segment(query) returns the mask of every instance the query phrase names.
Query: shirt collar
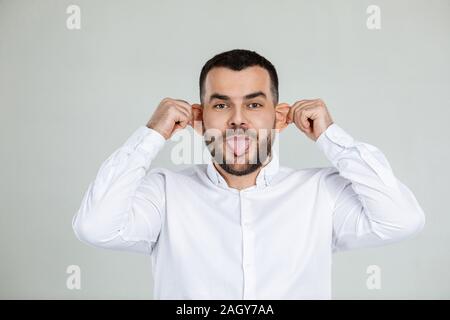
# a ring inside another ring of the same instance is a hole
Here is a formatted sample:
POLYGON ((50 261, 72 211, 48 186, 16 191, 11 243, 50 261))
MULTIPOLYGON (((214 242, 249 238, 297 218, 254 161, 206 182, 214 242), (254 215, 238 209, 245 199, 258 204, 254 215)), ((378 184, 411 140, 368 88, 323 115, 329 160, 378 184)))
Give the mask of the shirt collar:
MULTIPOLYGON (((256 181, 256 188, 263 188, 268 186, 279 169, 279 159, 278 155, 273 147, 271 158, 267 164, 262 167, 257 176, 256 181)), ((223 177, 220 173, 216 168, 213 163, 212 157, 210 157, 207 166, 207 175, 212 182, 217 185, 221 186, 225 188, 229 188, 227 183, 223 177)))

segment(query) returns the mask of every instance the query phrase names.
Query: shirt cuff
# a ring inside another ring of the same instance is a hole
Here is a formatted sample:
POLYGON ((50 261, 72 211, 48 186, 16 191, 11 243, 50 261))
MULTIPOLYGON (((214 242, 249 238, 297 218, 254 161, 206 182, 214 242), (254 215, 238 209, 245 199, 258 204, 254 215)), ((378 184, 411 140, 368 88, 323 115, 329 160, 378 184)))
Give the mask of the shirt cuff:
POLYGON ((128 139, 123 146, 130 151, 128 152, 133 152, 133 150, 137 150, 142 151, 152 158, 162 149, 165 144, 166 140, 159 132, 146 126, 140 126, 128 139))
POLYGON ((354 146, 355 142, 354 138, 349 134, 345 130, 335 123, 331 123, 328 127, 317 139, 315 143, 317 146, 325 155, 335 166, 337 165, 336 160, 339 154, 347 148, 354 146))

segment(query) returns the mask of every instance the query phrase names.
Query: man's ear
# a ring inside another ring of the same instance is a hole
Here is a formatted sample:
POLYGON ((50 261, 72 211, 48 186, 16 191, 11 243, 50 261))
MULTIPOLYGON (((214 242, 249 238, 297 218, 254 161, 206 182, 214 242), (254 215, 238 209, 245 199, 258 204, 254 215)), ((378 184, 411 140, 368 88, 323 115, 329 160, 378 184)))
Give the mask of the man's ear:
POLYGON ((290 110, 290 105, 287 103, 281 103, 275 106, 275 114, 276 118, 275 125, 275 129, 279 129, 279 132, 283 131, 289 124, 287 122, 287 116, 290 110))
POLYGON ((198 133, 199 135, 203 136, 204 132, 203 123, 203 107, 199 104, 193 104, 191 105, 192 111, 192 115, 193 127, 194 131, 198 133))

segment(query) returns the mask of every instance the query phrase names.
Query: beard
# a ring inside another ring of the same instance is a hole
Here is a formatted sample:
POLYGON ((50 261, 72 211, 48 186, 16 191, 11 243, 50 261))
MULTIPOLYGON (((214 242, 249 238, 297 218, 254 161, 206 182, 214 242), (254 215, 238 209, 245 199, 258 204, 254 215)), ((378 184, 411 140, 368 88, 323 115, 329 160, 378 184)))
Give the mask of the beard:
MULTIPOLYGON (((247 175, 256 171, 272 156, 272 144, 273 140, 272 133, 274 131, 269 129, 270 133, 261 136, 259 131, 256 133, 250 130, 246 131, 243 129, 238 127, 234 127, 230 130, 241 133, 249 137, 251 142, 256 142, 256 147, 250 155, 251 146, 238 161, 232 156, 227 157, 227 153, 225 149, 227 148, 226 137, 226 133, 223 133, 221 139, 217 139, 213 136, 211 140, 206 144, 215 162, 226 172, 232 175, 239 176, 247 175)), ((275 129, 275 120, 272 128, 275 129)))

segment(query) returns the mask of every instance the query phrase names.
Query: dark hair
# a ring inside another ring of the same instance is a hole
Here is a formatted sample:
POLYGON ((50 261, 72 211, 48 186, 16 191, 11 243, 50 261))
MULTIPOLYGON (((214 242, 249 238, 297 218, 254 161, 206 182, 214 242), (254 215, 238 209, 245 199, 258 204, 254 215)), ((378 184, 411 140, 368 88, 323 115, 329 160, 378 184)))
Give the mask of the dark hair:
POLYGON ((205 63, 201 71, 199 81, 200 95, 200 99, 203 105, 204 97, 204 83, 208 72, 215 67, 225 67, 237 71, 253 66, 260 66, 268 71, 271 81, 271 92, 275 106, 278 102, 279 97, 278 88, 278 78, 276 70, 272 63, 257 53, 253 51, 242 49, 235 49, 233 50, 227 51, 216 55, 205 63))

